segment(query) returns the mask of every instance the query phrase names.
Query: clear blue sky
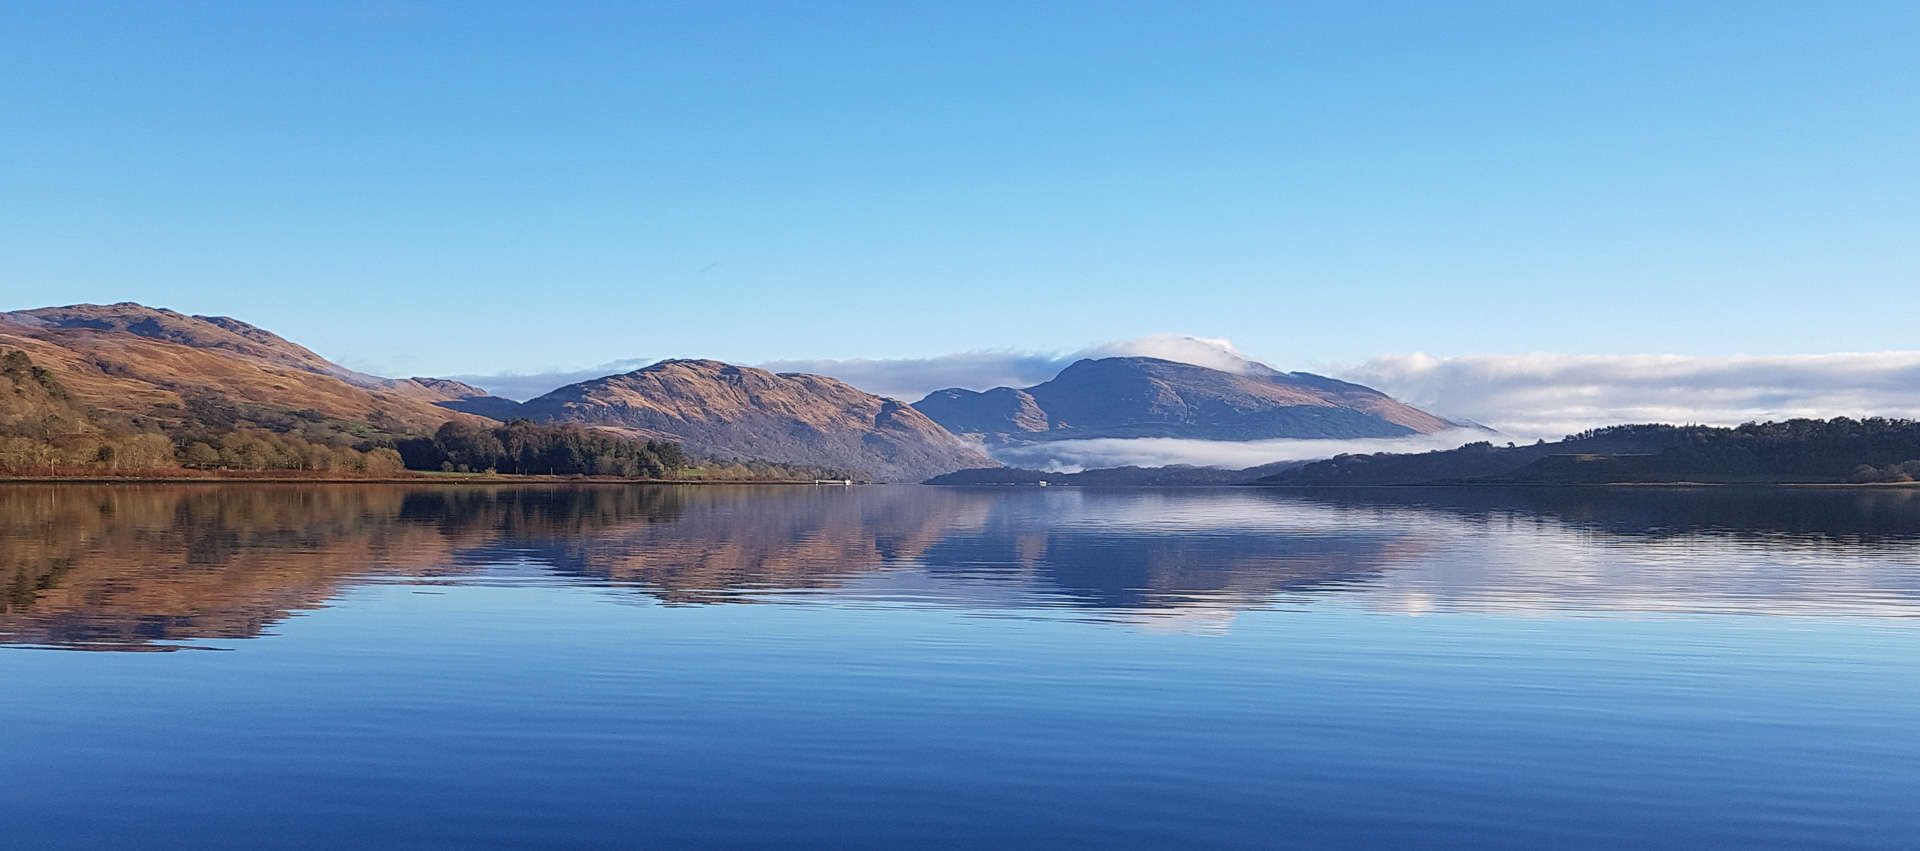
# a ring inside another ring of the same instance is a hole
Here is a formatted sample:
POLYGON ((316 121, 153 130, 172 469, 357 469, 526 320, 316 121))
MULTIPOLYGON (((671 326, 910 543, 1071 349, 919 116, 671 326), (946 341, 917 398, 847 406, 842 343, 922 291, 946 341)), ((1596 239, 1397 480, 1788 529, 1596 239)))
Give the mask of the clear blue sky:
POLYGON ((782 358, 915 356, 981 348, 1064 349, 1160 331, 1223 337, 1282 367, 1355 360, 1386 351, 1807 352, 1920 347, 1920 3, 1101 4, 609 4, 548 11, 543 4, 7 3, 0 7, 0 308, 124 299, 249 319, 353 365, 390 374, 459 373, 590 365, 619 358, 695 355, 749 362, 782 358))

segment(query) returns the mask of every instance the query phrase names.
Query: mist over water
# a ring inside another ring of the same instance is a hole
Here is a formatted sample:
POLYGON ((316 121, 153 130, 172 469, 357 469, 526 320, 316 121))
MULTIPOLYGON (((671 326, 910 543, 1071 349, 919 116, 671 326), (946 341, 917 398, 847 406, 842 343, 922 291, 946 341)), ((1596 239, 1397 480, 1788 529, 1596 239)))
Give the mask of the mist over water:
POLYGON ((1752 489, 1179 489, 245 486, 0 487, 0 742, 9 780, 0 818, 21 847, 386 846, 749 844, 1097 843, 1125 847, 1374 844, 1498 847, 1902 847, 1920 828, 1920 618, 1920 491, 1752 489))
POLYGON ((1470 443, 1498 437, 1484 430, 1461 428, 1437 433, 1397 438, 1226 440, 1210 440, 1175 438, 1098 438, 1019 443, 988 447, 995 460, 1014 467, 1060 472, 1128 466, 1151 467, 1182 465, 1236 470, 1280 462, 1321 460, 1342 454, 1413 453, 1451 449, 1470 443))

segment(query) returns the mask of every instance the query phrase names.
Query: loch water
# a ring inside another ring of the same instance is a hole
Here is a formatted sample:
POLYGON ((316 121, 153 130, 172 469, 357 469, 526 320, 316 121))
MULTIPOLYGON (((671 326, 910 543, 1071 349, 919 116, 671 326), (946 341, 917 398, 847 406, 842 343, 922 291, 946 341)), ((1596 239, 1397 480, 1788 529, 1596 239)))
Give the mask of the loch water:
POLYGON ((1915 848, 1920 842, 1920 489, 1164 489, 201 484, 0 486, 0 848, 1029 847, 1915 848))

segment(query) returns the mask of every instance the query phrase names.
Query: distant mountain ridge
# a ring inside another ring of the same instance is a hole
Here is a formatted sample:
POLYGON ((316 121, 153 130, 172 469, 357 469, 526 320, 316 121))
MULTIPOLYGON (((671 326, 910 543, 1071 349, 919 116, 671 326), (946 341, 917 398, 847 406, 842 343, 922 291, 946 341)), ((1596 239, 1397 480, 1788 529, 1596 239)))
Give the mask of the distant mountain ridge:
POLYGON ((860 472, 883 481, 914 481, 959 469, 997 465, 975 445, 955 436, 908 404, 863 392, 833 378, 799 373, 777 373, 710 360, 665 360, 638 370, 569 385, 519 405, 515 414, 540 422, 569 422, 622 430, 642 436, 677 440, 691 453, 836 467, 860 472))
POLYGON ((390 446, 401 437, 428 434, 449 420, 573 423, 681 443, 693 455, 836 469, 887 481, 917 481, 958 470, 995 467, 985 445, 1097 437, 1178 437, 1220 440, 1404 436, 1451 428, 1450 423, 1367 388, 1305 373, 1283 373, 1249 361, 1219 369, 1148 357, 1109 357, 1080 360, 1033 387, 938 391, 914 405, 873 395, 826 376, 769 371, 705 360, 667 360, 642 369, 567 385, 522 404, 457 380, 429 377, 391 379, 349 369, 270 331, 231 317, 194 315, 122 301, 0 312, 0 349, 17 349, 51 374, 81 408, 130 419, 129 428, 177 433, 184 427, 299 433, 331 445, 390 446))
POLYGON ((518 416, 521 405, 518 401, 493 395, 481 388, 452 379, 425 377, 414 377, 406 380, 417 384, 442 397, 435 405, 447 409, 486 417, 502 421, 508 421, 518 416))
POLYGON ((1461 426, 1400 402, 1369 387, 1302 372, 1284 373, 1250 361, 1246 370, 1234 372, 1150 357, 1109 357, 1076 361, 1047 382, 1025 388, 999 387, 984 392, 953 388, 932 392, 913 406, 953 432, 980 435, 995 442, 1103 438, 1173 437, 1218 440, 1350 438, 1386 438, 1438 432, 1461 426))

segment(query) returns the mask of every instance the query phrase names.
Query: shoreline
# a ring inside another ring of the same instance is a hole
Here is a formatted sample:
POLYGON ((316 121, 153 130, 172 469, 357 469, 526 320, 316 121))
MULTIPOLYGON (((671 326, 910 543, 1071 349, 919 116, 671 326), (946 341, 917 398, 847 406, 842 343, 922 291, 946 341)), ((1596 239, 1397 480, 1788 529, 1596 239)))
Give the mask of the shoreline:
POLYGON ((222 485, 245 484, 360 485, 494 485, 561 484, 610 486, 651 485, 724 485, 827 486, 846 487, 864 483, 822 483, 811 480, 779 480, 633 479, 596 477, 537 476, 449 476, 433 475, 350 478, 344 477, 255 476, 78 476, 0 477, 0 485, 98 484, 203 484, 222 485))
MULTIPOLYGON (((104 484, 155 485, 205 484, 210 485, 262 484, 283 485, 410 485, 449 486, 555 484, 590 486, 670 485, 675 486, 849 486, 878 484, 873 482, 823 482, 811 480, 673 479, 634 479, 580 476, 535 475, 521 476, 425 473, 409 476, 355 477, 309 477, 282 475, 242 476, 0 476, 0 487, 11 485, 100 485, 104 484)), ((1783 489, 1888 490, 1920 488, 1920 481, 1859 483, 1837 482, 1566 482, 1458 482, 1343 484, 1175 484, 1055 485, 1063 488, 1151 490, 1227 488, 1303 491, 1371 489, 1707 489, 1754 488, 1783 489)), ((937 485, 918 482, 929 487, 968 488, 1039 488, 1035 485, 1015 483, 937 485)))
MULTIPOLYGON (((1412 489, 1419 488, 1442 489, 1573 489, 1618 488, 1662 489, 1747 488, 1846 489, 1893 489, 1920 488, 1920 481, 1867 483, 1827 482, 1624 482, 1620 483, 1482 482, 1311 484, 1209 483, 1183 484, 1049 484, 1046 489, 1215 489, 1220 488, 1307 491, 1370 489, 1412 489)), ((930 487, 983 489, 1042 488, 1032 483, 971 483, 937 484, 921 482, 930 487)))
POLYGON ((1640 488, 1648 489, 1741 488, 1866 489, 1900 489, 1920 487, 1920 481, 1910 482, 1681 482, 1454 482, 1347 484, 1250 484, 1244 486, 1267 489, 1312 490, 1375 488, 1640 488))

